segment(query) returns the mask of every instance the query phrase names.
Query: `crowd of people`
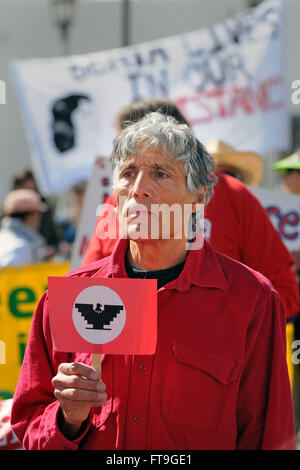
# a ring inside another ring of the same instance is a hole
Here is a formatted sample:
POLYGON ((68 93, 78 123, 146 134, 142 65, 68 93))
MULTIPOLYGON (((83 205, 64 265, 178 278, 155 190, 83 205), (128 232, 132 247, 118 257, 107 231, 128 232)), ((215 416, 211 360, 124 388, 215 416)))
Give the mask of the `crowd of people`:
POLYGON ((0 267, 33 264, 46 261, 70 259, 83 201, 85 190, 86 182, 81 182, 70 189, 69 195, 65 194, 61 197, 68 197, 71 201, 70 207, 62 215, 57 211, 55 197, 48 201, 39 191, 32 171, 25 169, 17 172, 12 181, 11 189, 4 199, 2 205, 0 236, 1 245, 0 252, 0 267))
MULTIPOLYGON (((109 277, 157 279, 158 341, 155 356, 108 356, 103 359, 101 380, 92 366, 90 354, 65 354, 54 352, 49 327, 48 298, 45 292, 36 310, 12 408, 12 427, 25 449, 295 449, 295 418, 286 358, 286 325, 298 321, 299 303, 297 272, 299 268, 299 252, 289 253, 262 205, 246 186, 260 186, 265 166, 257 153, 239 151, 223 141, 215 140, 204 145, 195 137, 187 121, 175 104, 163 97, 136 102, 121 110, 116 119, 116 134, 111 157, 114 189, 106 204, 115 207, 114 216, 119 231, 115 237, 102 239, 97 228, 106 216, 105 205, 95 222, 95 229, 80 268, 68 276, 102 278, 109 277), (133 238, 138 203, 146 205, 145 226, 154 203, 187 205, 191 207, 189 236, 174 237, 175 227, 169 239, 133 238), (198 232, 197 204, 205 205, 205 241, 201 250, 193 250, 191 246, 198 232), (124 225, 127 230, 127 238, 120 236, 124 225)), ((30 263, 53 258, 66 241, 58 233, 52 208, 38 192, 32 173, 26 172, 15 179, 12 190, 4 199, 0 235, 0 266, 30 263)), ((300 151, 275 163, 274 170, 282 174, 282 191, 300 194, 300 151)), ((84 192, 77 188, 81 200, 84 192)))

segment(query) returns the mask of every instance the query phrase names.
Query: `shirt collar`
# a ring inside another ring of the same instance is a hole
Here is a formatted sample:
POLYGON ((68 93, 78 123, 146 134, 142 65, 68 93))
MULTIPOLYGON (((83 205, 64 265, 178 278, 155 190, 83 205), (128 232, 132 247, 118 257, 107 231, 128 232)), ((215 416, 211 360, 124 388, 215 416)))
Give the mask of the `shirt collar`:
MULTIPOLYGON (((218 260, 215 252, 208 242, 205 240, 201 249, 190 249, 183 269, 178 277, 160 289, 175 289, 179 291, 185 291, 189 289, 192 284, 202 287, 217 288, 227 292, 228 288, 227 281, 221 266, 218 260)), ((121 278, 128 277, 125 267, 125 256, 129 241, 125 238, 118 239, 118 241, 111 255, 108 259, 108 263, 106 266, 106 273, 108 276, 121 278)))

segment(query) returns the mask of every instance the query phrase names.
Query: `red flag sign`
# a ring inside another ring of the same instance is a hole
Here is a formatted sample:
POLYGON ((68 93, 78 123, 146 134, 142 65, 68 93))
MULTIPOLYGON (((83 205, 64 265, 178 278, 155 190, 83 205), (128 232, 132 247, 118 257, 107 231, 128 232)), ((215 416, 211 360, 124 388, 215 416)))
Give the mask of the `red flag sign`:
POLYGON ((55 350, 65 352, 84 352, 104 354, 155 354, 157 335, 157 291, 156 280, 126 279, 99 279, 60 277, 48 277, 49 306, 50 326, 55 350))

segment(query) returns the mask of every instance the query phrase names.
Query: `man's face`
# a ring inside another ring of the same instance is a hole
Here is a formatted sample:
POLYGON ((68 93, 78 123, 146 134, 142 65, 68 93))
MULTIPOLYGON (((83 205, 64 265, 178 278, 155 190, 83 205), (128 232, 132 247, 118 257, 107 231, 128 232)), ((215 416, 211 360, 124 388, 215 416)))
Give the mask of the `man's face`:
POLYGON ((291 193, 296 194, 300 194, 300 170, 290 170, 289 172, 284 175, 283 179, 288 188, 291 193))
POLYGON ((183 163, 175 160, 165 155, 159 150, 150 148, 143 152, 138 152, 133 155, 128 155, 127 159, 120 164, 118 175, 119 179, 115 189, 115 194, 121 230, 131 239, 140 240, 177 238, 184 239, 191 213, 196 207, 192 204, 196 199, 195 194, 190 194, 187 188, 184 167, 183 163))
POLYGON ((23 182, 22 184, 18 186, 18 189, 29 189, 37 192, 37 187, 34 180, 31 178, 29 178, 24 181, 23 182))

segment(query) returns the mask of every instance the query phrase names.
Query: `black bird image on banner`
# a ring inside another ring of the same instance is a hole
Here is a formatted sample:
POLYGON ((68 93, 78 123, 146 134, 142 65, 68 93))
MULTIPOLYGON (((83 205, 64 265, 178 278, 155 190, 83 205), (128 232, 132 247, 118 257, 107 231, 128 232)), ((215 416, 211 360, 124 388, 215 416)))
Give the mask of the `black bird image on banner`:
POLYGON ((76 144, 76 129, 75 129, 72 116, 75 110, 79 107, 82 100, 87 101, 91 101, 90 96, 83 94, 71 94, 71 95, 59 98, 53 104, 51 109, 52 119, 52 128, 53 142, 57 150, 61 153, 63 153, 73 148, 76 144))
POLYGON ((96 309, 93 308, 93 304, 76 303, 75 306, 81 314, 91 327, 86 327, 86 329, 107 330, 111 330, 111 328, 104 328, 107 326, 115 319, 120 312, 124 308, 123 305, 104 305, 104 309, 100 308, 103 306, 99 303, 97 303, 96 309))

